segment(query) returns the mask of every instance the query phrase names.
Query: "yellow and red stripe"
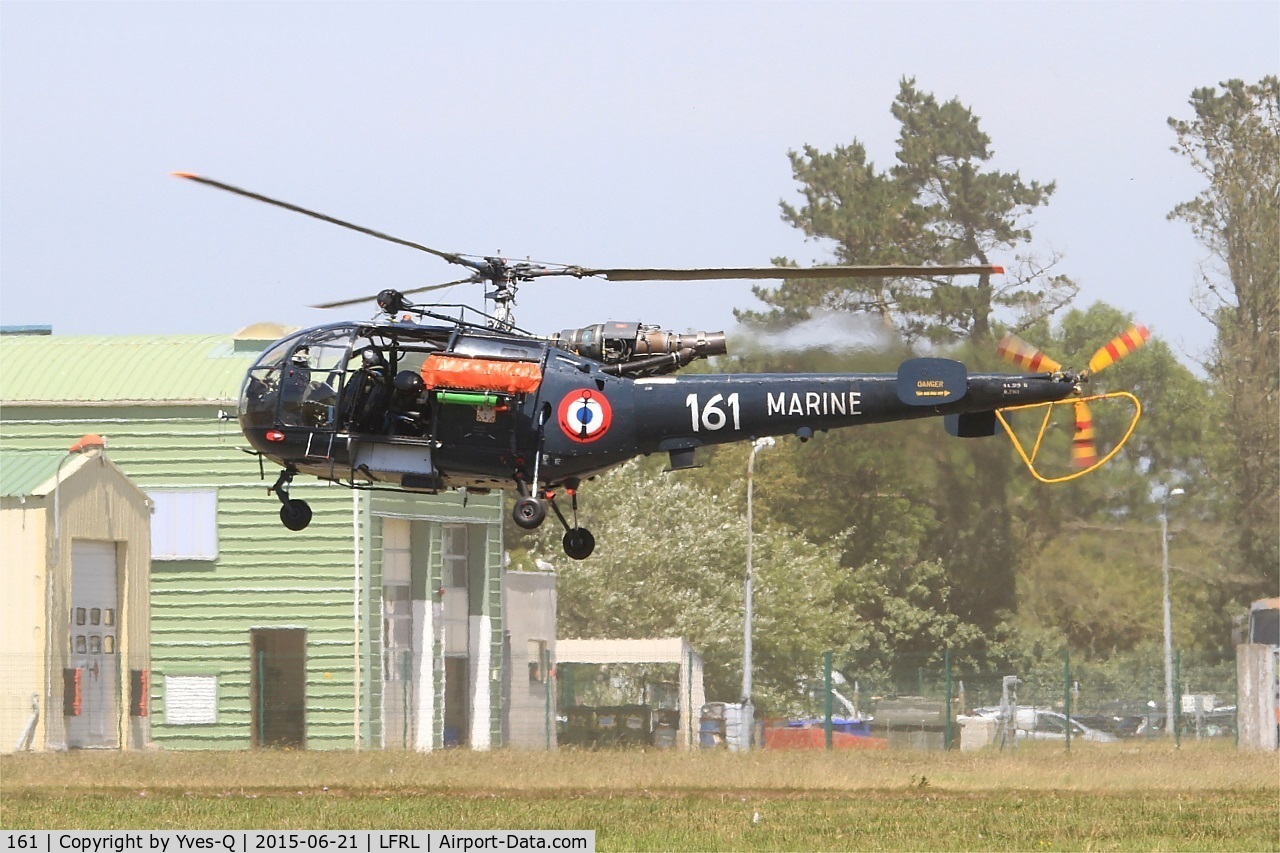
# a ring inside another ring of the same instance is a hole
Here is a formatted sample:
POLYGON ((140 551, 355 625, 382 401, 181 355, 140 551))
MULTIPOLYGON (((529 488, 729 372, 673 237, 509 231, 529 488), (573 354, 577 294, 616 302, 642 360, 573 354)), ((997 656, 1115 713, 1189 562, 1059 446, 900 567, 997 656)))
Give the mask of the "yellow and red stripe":
POLYGON ((1073 467, 1079 469, 1087 468, 1097 463, 1098 459, 1095 437, 1095 431, 1090 409, 1087 403, 1081 401, 1074 403, 1075 421, 1075 432, 1073 437, 1071 451, 1073 467))
POLYGON ((1002 359, 1030 372, 1056 372, 1061 369, 1061 365, 1033 346, 1014 335, 1010 334, 1003 338, 997 348, 997 352, 1002 359))
POLYGON ((1095 374, 1132 353, 1145 344, 1151 335, 1144 325, 1135 325, 1125 332, 1118 336, 1098 350, 1091 359, 1088 366, 1089 372, 1095 374))

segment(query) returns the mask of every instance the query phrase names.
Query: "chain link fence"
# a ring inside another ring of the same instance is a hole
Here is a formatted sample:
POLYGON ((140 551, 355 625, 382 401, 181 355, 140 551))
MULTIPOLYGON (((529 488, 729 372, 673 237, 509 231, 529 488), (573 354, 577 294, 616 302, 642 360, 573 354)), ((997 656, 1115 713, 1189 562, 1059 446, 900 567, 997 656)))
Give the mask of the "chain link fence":
POLYGON ((1103 664, 1073 659, 1067 652, 1026 668, 995 671, 975 665, 978 655, 948 649, 938 653, 898 656, 889 667, 866 667, 829 653, 814 669, 823 675, 810 682, 801 715, 763 720, 759 737, 764 746, 782 739, 777 729, 822 728, 824 746, 857 745, 843 735, 885 739, 890 747, 946 748, 1015 747, 1020 739, 1061 741, 1067 749, 1072 741, 1114 743, 1133 738, 1234 738, 1236 734, 1236 666, 1234 661, 1184 664, 1179 651, 1172 654, 1169 687, 1173 700, 1173 720, 1168 722, 1165 666, 1161 655, 1135 656, 1103 664))
POLYGON ((1015 747, 1020 740, 1113 743, 1135 738, 1224 739, 1237 736, 1236 662, 1172 659, 1173 719, 1168 719, 1164 660, 1159 652, 1100 663, 1062 654, 1043 656, 1036 665, 995 669, 981 665, 982 656, 961 649, 902 656, 872 667, 833 653, 800 665, 810 675, 785 716, 705 692, 690 663, 557 663, 549 647, 537 653, 506 651, 483 671, 465 656, 426 659, 400 648, 362 656, 253 649, 235 660, 169 665, 162 671, 112 669, 110 654, 57 671, 23 656, 0 656, 0 734, 3 750, 130 745, 149 737, 167 748, 377 748, 415 750, 452 746, 704 748, 837 747, 954 749, 1015 747))

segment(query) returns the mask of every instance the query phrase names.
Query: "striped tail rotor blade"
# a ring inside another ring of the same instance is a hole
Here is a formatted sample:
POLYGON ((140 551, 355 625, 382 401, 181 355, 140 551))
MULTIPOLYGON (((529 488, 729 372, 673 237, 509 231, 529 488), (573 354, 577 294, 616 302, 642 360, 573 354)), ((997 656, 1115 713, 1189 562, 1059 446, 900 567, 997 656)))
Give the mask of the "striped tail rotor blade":
POLYGON ((1077 469, 1085 469, 1093 466, 1098 460, 1094 424, 1088 404, 1082 401, 1074 402, 1075 430, 1071 446, 1072 466, 1077 469))
POLYGON ((997 352, 1002 359, 1018 367, 1033 373, 1046 372, 1052 373, 1060 371, 1062 366, 1039 350, 1013 334, 1009 334, 1002 339, 997 348, 997 352))
POLYGON ((1090 360, 1088 368, 1090 374, 1096 374, 1112 364, 1126 357, 1144 345, 1151 335, 1144 325, 1135 325, 1099 349, 1090 360))

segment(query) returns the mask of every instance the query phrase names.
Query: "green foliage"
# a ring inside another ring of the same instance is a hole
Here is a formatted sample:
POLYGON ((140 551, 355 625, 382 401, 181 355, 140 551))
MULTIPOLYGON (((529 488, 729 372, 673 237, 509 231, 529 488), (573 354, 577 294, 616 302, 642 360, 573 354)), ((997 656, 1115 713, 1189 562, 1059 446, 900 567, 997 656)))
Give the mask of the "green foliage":
POLYGON ((1271 75, 1250 86, 1237 78, 1224 83, 1221 94, 1213 87, 1197 88, 1190 97, 1194 119, 1168 119, 1177 140, 1173 150, 1187 158, 1208 185, 1195 199, 1177 205, 1168 218, 1186 221, 1217 263, 1204 271, 1201 310, 1217 327, 1216 348, 1210 363, 1224 434, 1229 437, 1233 453, 1218 457, 1218 476, 1231 484, 1230 512, 1240 531, 1234 550, 1238 571, 1253 576, 1255 595, 1272 595, 1280 582, 1280 406, 1280 78, 1271 75))
MULTIPOLYGON (((978 118, 955 99, 943 103, 917 89, 914 79, 904 79, 891 110, 901 126, 895 167, 879 172, 858 140, 825 153, 811 146, 788 153, 804 204, 781 203, 782 217, 811 239, 831 241, 836 264, 942 263, 995 263, 1030 242, 1029 215, 1048 201, 1055 185, 1023 181, 1020 175, 988 169, 993 154, 989 137, 980 130, 978 118)), ((998 281, 985 274, 976 281, 881 279, 788 281, 776 288, 756 287, 754 293, 772 309, 768 312, 738 312, 741 320, 777 328, 829 311, 867 313, 911 341, 949 342, 961 339, 989 341, 996 311, 1009 311, 1020 323, 1049 314, 1074 296, 1075 284, 1028 257, 998 281)))
MULTIPOLYGON (((552 560, 558 571, 559 636, 599 638, 685 637, 705 659, 708 697, 735 702, 740 697, 746 550, 745 493, 740 474, 731 490, 710 489, 695 475, 662 474, 655 459, 628 463, 594 482, 580 521, 594 532, 600 546, 587 561, 571 561, 560 554, 560 528, 553 523, 525 536, 512 560, 516 568, 537 558, 552 560)), ((835 554, 778 525, 757 518, 754 535, 754 699, 762 713, 785 714, 820 663, 822 652, 834 645, 847 624, 833 596, 839 575, 835 554)))
MULTIPOLYGON (((1162 636, 1162 582, 1158 524, 1074 524, 1068 527, 1057 541, 1026 562, 1018 580, 1020 609, 1017 622, 1027 632, 1044 625, 1065 638, 1070 648, 1086 653, 1091 659, 1111 657, 1139 647, 1162 636)), ((1222 608, 1207 609, 1195 592, 1214 582, 1203 573, 1182 569, 1212 556, 1193 537, 1184 542, 1180 536, 1170 558, 1176 568, 1171 583, 1177 646, 1183 649, 1223 649, 1222 637, 1230 637, 1230 623, 1221 621, 1222 608)))
POLYGON ((850 608, 867 627, 866 632, 839 649, 842 669, 864 679, 886 683, 902 683, 904 673, 919 666, 936 665, 944 658, 946 648, 976 649, 986 644, 984 632, 976 626, 965 622, 951 610, 952 584, 947 572, 938 561, 911 562, 907 558, 898 562, 872 562, 858 568, 846 578, 845 596, 850 608))

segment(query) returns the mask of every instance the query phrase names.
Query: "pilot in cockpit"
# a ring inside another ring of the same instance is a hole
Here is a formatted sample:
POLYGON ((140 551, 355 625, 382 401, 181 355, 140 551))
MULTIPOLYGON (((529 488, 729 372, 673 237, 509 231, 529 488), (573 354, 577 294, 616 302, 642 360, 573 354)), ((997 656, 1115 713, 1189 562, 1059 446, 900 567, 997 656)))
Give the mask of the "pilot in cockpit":
POLYGON ((281 378, 281 396, 285 407, 299 406, 306 395, 311 376, 309 346, 299 346, 291 355, 281 378))
POLYGON ((384 355, 376 347, 368 346, 361 351, 360 367, 349 376, 342 397, 339 420, 355 432, 375 432, 382 428, 389 391, 388 386, 388 364, 384 355))

